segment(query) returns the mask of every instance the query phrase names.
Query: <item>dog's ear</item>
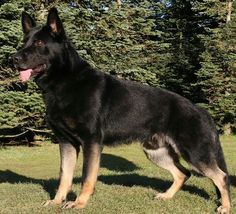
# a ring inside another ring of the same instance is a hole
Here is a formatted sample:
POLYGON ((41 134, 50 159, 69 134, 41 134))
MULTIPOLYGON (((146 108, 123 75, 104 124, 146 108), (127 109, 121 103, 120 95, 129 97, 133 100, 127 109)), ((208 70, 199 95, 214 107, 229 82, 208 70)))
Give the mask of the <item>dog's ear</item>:
POLYGON ((22 20, 21 18, 22 23, 22 27, 24 34, 27 34, 30 30, 32 28, 36 26, 36 22, 34 20, 29 14, 23 11, 22 14, 22 20))
POLYGON ((57 9, 53 7, 53 8, 50 9, 47 19, 47 25, 50 27, 53 34, 58 35, 62 37, 66 36, 65 35, 65 32, 61 21, 59 17, 57 9))

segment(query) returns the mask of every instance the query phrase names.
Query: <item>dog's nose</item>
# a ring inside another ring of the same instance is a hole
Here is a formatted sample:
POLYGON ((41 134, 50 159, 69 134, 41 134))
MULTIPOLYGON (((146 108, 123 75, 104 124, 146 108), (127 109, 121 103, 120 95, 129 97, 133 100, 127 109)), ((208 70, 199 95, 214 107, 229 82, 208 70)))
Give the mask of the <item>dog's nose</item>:
POLYGON ((10 56, 8 58, 8 63, 12 64, 13 60, 13 58, 14 57, 10 56))
POLYGON ((11 68, 12 67, 14 66, 13 62, 13 58, 14 57, 10 56, 8 58, 8 64, 11 68))
POLYGON ((16 63, 17 63, 21 60, 21 56, 14 56, 13 58, 13 62, 16 63))

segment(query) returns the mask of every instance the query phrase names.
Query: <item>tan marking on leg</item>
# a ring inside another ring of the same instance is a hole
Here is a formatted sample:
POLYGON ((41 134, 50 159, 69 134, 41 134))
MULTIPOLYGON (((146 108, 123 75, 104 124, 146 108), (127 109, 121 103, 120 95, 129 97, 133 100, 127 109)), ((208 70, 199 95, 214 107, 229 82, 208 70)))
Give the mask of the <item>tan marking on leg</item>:
MULTIPOLYGON (((98 145, 94 145, 92 149, 90 157, 88 161, 88 169, 87 174, 84 181, 82 185, 82 189, 80 194, 77 200, 75 200, 79 202, 77 203, 81 203, 82 206, 85 206, 90 197, 93 193, 95 188, 96 183, 99 169, 100 163, 100 146, 98 145)), ((79 206, 78 208, 80 208, 79 206)))
POLYGON ((86 152, 88 151, 84 151, 84 162, 83 177, 83 181, 80 195, 77 198, 74 202, 69 202, 65 204, 63 208, 75 208, 80 209, 85 207, 91 195, 93 194, 95 187, 100 164, 101 149, 100 145, 96 144, 95 143, 87 154, 86 152))
POLYGON ((60 144, 61 165, 60 168, 60 182, 58 190, 53 200, 51 200, 47 201, 44 205, 55 204, 60 204, 67 199, 66 198, 66 197, 71 188, 72 184, 73 176, 77 159, 78 153, 76 150, 72 145, 68 144, 60 144))
POLYGON ((94 181, 87 181, 83 184, 82 189, 80 194, 76 200, 77 206, 76 204, 75 208, 84 208, 88 202, 89 199, 92 194, 93 194, 96 182, 96 179, 92 180, 94 181))
POLYGON ((183 173, 180 169, 187 172, 188 170, 183 167, 179 162, 178 155, 173 151, 166 147, 161 147, 161 148, 154 150, 152 150, 144 148, 144 151, 148 158, 149 159, 157 165, 169 171, 172 175, 174 179, 174 181, 170 188, 165 192, 163 193, 158 193, 155 198, 168 199, 173 197, 176 193, 183 185, 188 178, 188 176, 183 173))
POLYGON ((217 209, 217 212, 221 214, 229 214, 230 212, 231 207, 231 203, 228 186, 227 185, 226 180, 225 180, 227 175, 217 166, 216 166, 213 168, 206 167, 204 171, 204 174, 211 179, 218 188, 220 192, 221 196, 221 201, 222 205, 217 209))
POLYGON ((170 199, 181 189, 185 182, 188 178, 185 174, 184 174, 175 166, 172 167, 167 169, 169 170, 172 175, 174 179, 174 181, 170 188, 165 191, 167 192, 162 193, 158 193, 155 198, 160 199, 158 198, 165 199, 170 199))

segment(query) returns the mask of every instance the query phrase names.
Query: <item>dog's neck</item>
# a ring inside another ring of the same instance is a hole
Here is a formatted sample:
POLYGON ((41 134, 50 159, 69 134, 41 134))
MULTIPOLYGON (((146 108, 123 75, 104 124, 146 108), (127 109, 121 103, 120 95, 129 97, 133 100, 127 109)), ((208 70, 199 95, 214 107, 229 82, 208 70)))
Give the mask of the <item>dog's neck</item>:
POLYGON ((39 88, 46 92, 54 91, 54 87, 55 88, 59 85, 63 85, 63 82, 68 81, 74 82, 74 81, 78 80, 83 76, 84 72, 86 72, 87 68, 91 68, 90 64, 84 60, 78 55, 77 51, 73 48, 69 42, 65 42, 64 45, 68 47, 64 50, 70 50, 69 52, 65 53, 65 58, 63 59, 64 63, 62 64, 59 63, 54 65, 53 66, 49 71, 40 77, 35 79, 36 84, 40 87, 39 88), (54 73, 56 72, 57 74, 54 73))

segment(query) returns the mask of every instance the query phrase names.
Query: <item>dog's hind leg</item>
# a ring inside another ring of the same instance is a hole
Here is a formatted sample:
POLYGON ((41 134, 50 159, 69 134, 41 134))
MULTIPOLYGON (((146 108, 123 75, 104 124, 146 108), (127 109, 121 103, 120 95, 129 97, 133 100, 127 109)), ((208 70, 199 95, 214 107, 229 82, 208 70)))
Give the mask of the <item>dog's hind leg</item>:
POLYGON ((170 188, 165 191, 167 192, 162 193, 158 193, 155 198, 168 199, 172 198, 176 193, 182 187, 185 182, 191 175, 191 173, 180 164, 178 155, 175 152, 171 147, 170 145, 161 146, 161 147, 153 149, 151 149, 147 147, 145 149, 145 144, 143 144, 143 148, 146 155, 148 159, 155 163, 157 165, 169 171, 172 175, 174 179, 174 181, 170 188))
POLYGON ((78 154, 79 150, 69 143, 61 143, 59 144, 60 150, 61 163, 60 166, 60 182, 58 190, 53 200, 49 200, 43 205, 46 206, 52 204, 62 204, 66 199, 66 197, 68 193, 71 189, 73 177, 74 172, 78 154))
MULTIPOLYGON (((192 166, 205 176, 211 179, 217 189, 217 194, 220 193, 221 201, 221 205, 217 210, 218 213, 223 214, 229 214, 231 206, 230 193, 228 173, 223 153, 218 136, 217 135, 213 133, 213 135, 211 132, 211 135, 216 137, 209 139, 203 136, 202 139, 208 139, 208 144, 207 141, 201 141, 202 146, 196 147, 195 146, 196 150, 191 150, 195 153, 191 156, 190 162, 192 166)), ((197 143, 196 141, 195 144, 197 143)))
POLYGON ((227 172, 222 171, 220 168, 217 163, 211 163, 213 162, 206 164, 198 164, 197 169, 202 172, 202 174, 211 179, 218 190, 219 190, 221 198, 221 204, 222 204, 217 210, 218 213, 223 214, 229 214, 230 212, 231 203, 230 199, 229 186, 228 176, 227 172))

